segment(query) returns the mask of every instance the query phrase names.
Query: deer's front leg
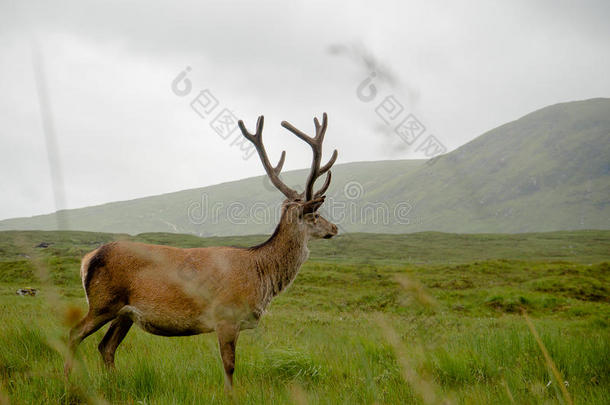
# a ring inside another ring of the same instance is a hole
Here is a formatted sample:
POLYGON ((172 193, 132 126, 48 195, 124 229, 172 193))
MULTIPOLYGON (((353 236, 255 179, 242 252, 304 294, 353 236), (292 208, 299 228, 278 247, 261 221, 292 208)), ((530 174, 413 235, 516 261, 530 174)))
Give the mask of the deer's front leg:
POLYGON ((236 344, 239 333, 239 327, 235 325, 223 323, 217 327, 216 331, 218 336, 220 352, 225 372, 225 389, 229 391, 232 389, 234 368, 235 368, 235 352, 236 344))

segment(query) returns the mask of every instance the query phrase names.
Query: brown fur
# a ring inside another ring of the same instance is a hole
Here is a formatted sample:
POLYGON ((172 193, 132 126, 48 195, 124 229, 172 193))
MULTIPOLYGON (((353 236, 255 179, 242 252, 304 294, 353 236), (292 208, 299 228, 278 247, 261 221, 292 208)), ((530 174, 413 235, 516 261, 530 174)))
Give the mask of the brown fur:
MULTIPOLYGON (((337 234, 337 227, 316 213, 324 197, 307 202, 287 200, 283 206, 281 219, 274 234, 267 242, 251 248, 213 247, 185 249, 131 242, 111 242, 86 255, 82 260, 81 275, 89 304, 89 312, 70 332, 70 347, 73 352, 81 341, 107 323, 113 322, 99 345, 99 350, 106 365, 113 367, 116 349, 134 323, 150 333, 165 336, 184 336, 216 331, 225 372, 227 387, 231 387, 235 360, 235 345, 240 331, 255 327, 272 298, 290 285, 308 255, 307 243, 310 238, 332 237, 337 234)), ((70 368, 70 358, 66 363, 66 373, 70 368)))

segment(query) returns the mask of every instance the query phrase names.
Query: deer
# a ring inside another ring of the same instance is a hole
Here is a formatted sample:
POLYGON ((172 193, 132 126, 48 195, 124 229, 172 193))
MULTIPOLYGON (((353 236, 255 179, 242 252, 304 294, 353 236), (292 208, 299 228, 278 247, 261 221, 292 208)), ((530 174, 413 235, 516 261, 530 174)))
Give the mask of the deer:
POLYGON ((281 207, 280 219, 273 233, 265 242, 249 248, 231 247, 212 247, 182 248, 125 241, 110 242, 86 254, 81 261, 80 273, 88 304, 88 313, 69 331, 68 352, 64 368, 65 376, 69 375, 77 347, 87 337, 109 322, 110 326, 98 346, 104 365, 114 370, 115 352, 134 323, 146 332, 162 336, 186 336, 216 332, 224 371, 225 389, 231 391, 235 366, 235 353, 237 340, 241 331, 255 328, 272 299, 291 285, 309 255, 308 240, 316 238, 331 238, 338 234, 338 227, 318 213, 332 178, 331 169, 339 154, 336 149, 327 163, 321 166, 322 146, 328 122, 325 112, 321 123, 314 117, 315 135, 311 137, 284 120, 281 125, 308 144, 312 148, 313 158, 304 191, 300 193, 286 185, 279 177, 287 154, 284 150, 277 165, 272 167, 262 140, 264 116, 258 118, 254 135, 247 130, 242 120, 237 123, 243 136, 254 145, 267 175, 272 183, 285 197, 281 207), (326 173, 326 178, 321 188, 314 192, 315 181, 326 173))

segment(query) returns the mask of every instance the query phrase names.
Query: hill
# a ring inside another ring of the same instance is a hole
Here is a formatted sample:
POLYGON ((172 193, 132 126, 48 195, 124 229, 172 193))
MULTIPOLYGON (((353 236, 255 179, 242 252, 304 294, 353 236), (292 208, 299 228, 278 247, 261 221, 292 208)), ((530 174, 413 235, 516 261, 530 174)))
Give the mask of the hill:
MULTIPOLYGON (((509 233, 588 229, 610 229, 610 99, 599 98, 549 106, 487 132, 448 154, 429 160, 403 160, 338 164, 333 170, 333 180, 324 209, 327 216, 340 226, 342 232, 408 233, 428 230, 465 233, 496 232, 509 233)), ((203 236, 239 235, 271 233, 277 220, 281 195, 261 176, 202 188, 66 211, 54 214, 0 221, 0 230, 57 230, 57 214, 64 217, 67 229, 136 234, 144 232, 188 233, 203 236)), ((302 184, 307 171, 286 172, 283 177, 288 184, 302 184)))

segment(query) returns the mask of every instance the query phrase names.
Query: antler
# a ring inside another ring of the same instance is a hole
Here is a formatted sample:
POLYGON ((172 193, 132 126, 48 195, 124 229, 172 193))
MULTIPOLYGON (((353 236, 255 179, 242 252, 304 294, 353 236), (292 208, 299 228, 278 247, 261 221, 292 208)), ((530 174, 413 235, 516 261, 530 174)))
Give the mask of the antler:
POLYGON ((336 161, 338 154, 337 150, 334 151, 329 161, 324 166, 320 167, 322 152, 322 145, 328 122, 327 114, 323 112, 322 124, 314 117, 314 122, 316 133, 314 137, 310 137, 286 121, 282 121, 281 125, 296 135, 310 145, 313 151, 313 157, 312 164, 305 190, 305 200, 309 201, 324 194, 329 187, 332 175, 329 170, 336 161), (326 172, 328 172, 324 183, 321 189, 313 194, 313 188, 317 179, 326 172))
POLYGON ((268 176, 277 189, 279 189, 288 199, 295 199, 299 197, 299 193, 292 189, 282 182, 279 176, 285 160, 286 152, 282 151, 281 157, 277 165, 272 167, 263 144, 262 137, 262 133, 264 121, 264 117, 262 115, 257 119, 256 133, 254 134, 249 133, 242 120, 238 120, 238 125, 244 137, 253 143, 257 151, 268 176))

